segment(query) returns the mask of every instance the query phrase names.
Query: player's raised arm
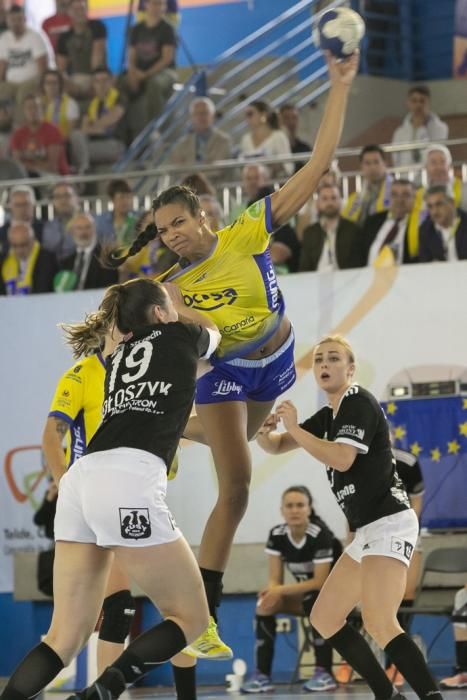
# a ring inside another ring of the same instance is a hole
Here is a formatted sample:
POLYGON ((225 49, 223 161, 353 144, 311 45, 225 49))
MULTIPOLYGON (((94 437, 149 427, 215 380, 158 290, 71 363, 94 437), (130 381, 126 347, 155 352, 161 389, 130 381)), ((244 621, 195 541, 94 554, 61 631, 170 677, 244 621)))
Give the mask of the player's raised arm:
POLYGON ((339 63, 335 57, 326 56, 331 83, 331 87, 314 147, 312 156, 306 164, 281 187, 279 191, 271 195, 272 219, 275 226, 283 225, 300 210, 318 186, 319 181, 323 174, 329 167, 341 137, 349 91, 358 68, 359 52, 357 51, 350 57, 339 63))

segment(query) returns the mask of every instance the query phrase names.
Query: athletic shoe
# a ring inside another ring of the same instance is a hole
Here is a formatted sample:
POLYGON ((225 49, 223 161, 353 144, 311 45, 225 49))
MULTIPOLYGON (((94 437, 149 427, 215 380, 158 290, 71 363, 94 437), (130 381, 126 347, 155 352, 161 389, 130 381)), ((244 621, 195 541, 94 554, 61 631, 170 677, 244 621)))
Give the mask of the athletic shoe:
POLYGON ((351 666, 346 662, 342 661, 339 665, 335 671, 334 676, 338 683, 344 685, 351 682, 353 674, 353 670, 351 666))
POLYGON ((218 660, 233 659, 233 650, 225 644, 219 636, 216 622, 211 615, 208 627, 200 637, 184 649, 183 653, 194 658, 218 660))
POLYGON ((243 684, 240 690, 241 693, 248 694, 271 692, 275 691, 275 687, 268 676, 260 673, 256 673, 250 680, 243 684))
POLYGON ((440 681, 439 685, 443 689, 461 689, 467 687, 467 672, 460 672, 452 677, 448 677, 440 681))
POLYGON ((312 677, 305 682, 303 686, 303 689, 309 692, 319 692, 332 690, 336 690, 338 686, 336 681, 333 676, 322 668, 317 667, 312 677))
POLYGON ((114 700, 120 696, 126 688, 126 683, 123 674, 120 670, 113 667, 108 667, 100 677, 99 682, 95 682, 90 686, 82 691, 70 695, 66 700, 114 700))
POLYGON ((399 687, 405 684, 405 679, 394 664, 391 664, 386 670, 386 674, 388 678, 394 686, 399 687))

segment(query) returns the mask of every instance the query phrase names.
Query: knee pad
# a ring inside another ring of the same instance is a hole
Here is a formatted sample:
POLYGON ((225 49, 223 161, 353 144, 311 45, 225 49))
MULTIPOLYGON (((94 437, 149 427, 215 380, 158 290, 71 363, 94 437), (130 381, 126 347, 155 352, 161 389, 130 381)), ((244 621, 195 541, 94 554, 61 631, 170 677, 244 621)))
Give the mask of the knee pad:
POLYGON ((467 589, 464 587, 456 592, 454 600, 454 605, 453 614, 457 616, 461 616, 465 618, 465 622, 454 622, 454 626, 461 629, 467 629, 467 589))
POLYGON ((123 643, 128 635, 130 630, 131 623, 135 614, 135 602, 129 590, 122 590, 105 598, 103 604, 103 615, 99 633, 99 639, 109 642, 116 643, 123 643))

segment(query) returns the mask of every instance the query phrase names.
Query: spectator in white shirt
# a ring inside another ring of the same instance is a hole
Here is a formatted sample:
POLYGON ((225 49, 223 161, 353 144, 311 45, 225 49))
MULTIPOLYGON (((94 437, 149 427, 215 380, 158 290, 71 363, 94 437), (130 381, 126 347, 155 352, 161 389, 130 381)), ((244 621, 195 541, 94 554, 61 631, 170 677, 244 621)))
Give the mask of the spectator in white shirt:
MULTIPOLYGON (((277 156, 285 156, 291 154, 291 149, 288 137, 279 127, 279 118, 277 114, 266 102, 258 100, 250 103, 245 113, 248 125, 248 130, 241 139, 239 150, 239 158, 267 158, 277 156)), ((294 171, 294 163, 284 163, 272 164, 268 166, 273 178, 284 178, 290 176, 294 171)))
MULTIPOLYGON (((437 115, 430 111, 430 89, 424 85, 415 85, 408 91, 407 105, 409 111, 402 123, 395 131, 392 138, 392 144, 422 141, 430 142, 447 139, 449 130, 447 124, 440 119, 437 115)), ((423 156, 423 151, 418 149, 396 152, 392 154, 393 163, 397 167, 414 165, 422 162, 423 156)))
POLYGON ((12 5, 7 14, 7 21, 9 29, 0 35, 0 99, 15 98, 17 106, 21 105, 25 95, 35 92, 39 85, 43 74, 48 65, 48 51, 47 40, 38 32, 27 27, 24 9, 17 5, 12 5))

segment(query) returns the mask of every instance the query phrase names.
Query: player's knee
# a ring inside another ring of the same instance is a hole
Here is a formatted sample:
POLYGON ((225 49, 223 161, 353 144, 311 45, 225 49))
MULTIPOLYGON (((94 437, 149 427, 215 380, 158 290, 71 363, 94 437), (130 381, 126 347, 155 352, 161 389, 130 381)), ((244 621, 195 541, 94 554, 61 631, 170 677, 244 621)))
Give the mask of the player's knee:
POLYGON ((129 590, 121 590, 105 598, 103 604, 103 616, 99 632, 99 638, 103 641, 122 644, 128 635, 135 612, 135 602, 129 590))
POLYGON ((377 611, 362 609, 362 620, 364 628, 376 643, 383 649, 395 635, 401 630, 397 619, 391 615, 383 615, 381 609, 377 611))
POLYGON ((230 483, 219 492, 219 500, 227 514, 232 517, 242 517, 248 505, 249 489, 249 479, 245 480, 241 479, 230 483))

